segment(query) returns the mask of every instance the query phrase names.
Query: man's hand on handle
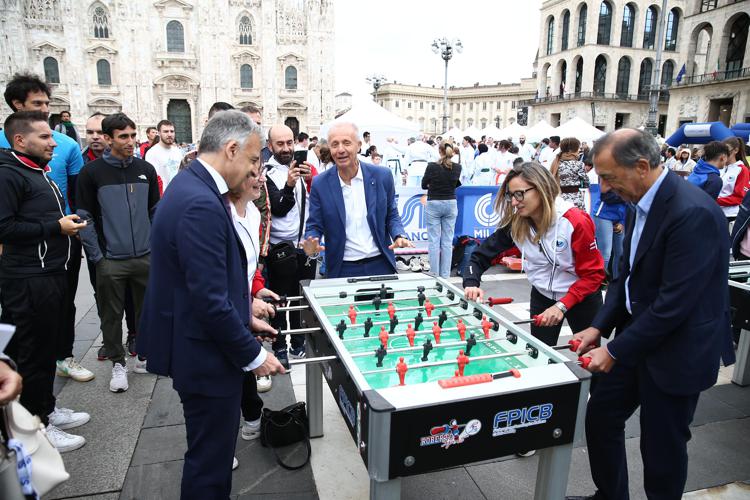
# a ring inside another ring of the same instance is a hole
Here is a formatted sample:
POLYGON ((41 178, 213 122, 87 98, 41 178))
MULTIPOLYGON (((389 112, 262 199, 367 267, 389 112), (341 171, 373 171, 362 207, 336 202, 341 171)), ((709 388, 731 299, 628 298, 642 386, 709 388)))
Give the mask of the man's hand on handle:
POLYGON ((273 353, 267 352, 266 358, 263 364, 257 368, 251 371, 257 376, 266 376, 280 374, 284 374, 287 372, 284 368, 274 355, 273 353))
POLYGON ((616 361, 605 347, 600 347, 601 332, 596 328, 590 327, 575 334, 572 339, 581 341, 576 352, 579 356, 585 354, 592 359, 586 369, 593 373, 600 372, 610 372, 616 361))

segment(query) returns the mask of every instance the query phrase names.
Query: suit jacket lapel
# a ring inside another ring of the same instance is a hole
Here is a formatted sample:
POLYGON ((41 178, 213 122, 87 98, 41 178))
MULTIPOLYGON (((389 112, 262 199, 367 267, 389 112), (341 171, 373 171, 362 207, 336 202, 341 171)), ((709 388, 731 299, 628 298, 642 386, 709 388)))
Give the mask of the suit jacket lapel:
POLYGON ((363 163, 359 163, 363 173, 364 188, 367 211, 367 218, 373 237, 377 234, 375 230, 376 226, 375 215, 377 207, 377 193, 375 187, 375 180, 369 168, 365 167, 363 163))
POLYGON ((660 226, 664 222, 667 201, 671 198, 675 188, 672 177, 677 175, 670 172, 664 180, 661 185, 655 196, 645 223, 638 245, 632 267, 635 268, 639 261, 650 247, 660 226))
MULTIPOLYGON (((206 184, 217 197, 222 205, 226 213, 230 223, 230 227, 235 238, 236 242, 240 244, 240 248, 243 248, 241 240, 235 228, 231 212, 231 209, 228 204, 229 202, 220 194, 213 178, 200 161, 195 160, 189 164, 187 168, 191 171, 202 181, 206 184)), ((244 252, 240 252, 242 259, 246 261, 246 256, 244 252)))
POLYGON ((346 224, 346 215, 340 178, 336 166, 333 166, 334 171, 329 177, 329 195, 333 197, 334 204, 345 232, 346 224))

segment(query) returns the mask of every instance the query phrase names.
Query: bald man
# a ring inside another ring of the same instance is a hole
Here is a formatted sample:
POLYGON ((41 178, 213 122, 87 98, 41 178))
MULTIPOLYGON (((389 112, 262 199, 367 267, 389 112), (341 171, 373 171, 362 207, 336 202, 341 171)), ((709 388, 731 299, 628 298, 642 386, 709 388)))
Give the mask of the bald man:
MULTIPOLYGON (((268 272, 268 288, 280 295, 294 296, 299 294, 299 280, 314 279, 316 272, 316 261, 308 261, 301 247, 308 211, 308 194, 305 182, 312 174, 312 166, 308 163, 298 164, 294 159, 295 140, 292 130, 286 125, 273 125, 269 131, 267 144, 273 156, 266 162, 268 195, 271 211, 270 247, 266 260, 268 272)), ((301 358, 305 356, 304 336, 295 335, 291 337, 291 349, 287 351, 286 339, 282 337, 275 340, 272 346, 277 357, 282 364, 288 367, 288 357, 301 358)), ((300 312, 290 312, 288 326, 285 314, 278 314, 273 321, 273 326, 283 329, 300 327, 300 312)))
POLYGON ((397 208, 393 178, 389 170, 362 162, 357 158, 361 147, 360 134, 355 124, 341 123, 333 126, 328 133, 328 144, 336 168, 329 168, 314 180, 310 196, 310 205, 304 249, 308 255, 315 255, 325 248, 319 242, 324 238, 326 251, 325 258, 328 278, 395 274, 396 270, 394 248, 414 247, 405 233, 397 208))

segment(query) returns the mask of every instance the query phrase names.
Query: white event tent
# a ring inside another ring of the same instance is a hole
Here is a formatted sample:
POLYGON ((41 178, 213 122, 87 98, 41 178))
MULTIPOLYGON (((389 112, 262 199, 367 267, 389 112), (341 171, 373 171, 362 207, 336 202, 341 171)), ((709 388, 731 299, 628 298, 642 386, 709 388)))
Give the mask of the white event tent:
POLYGON ((456 127, 454 127, 440 135, 444 138, 452 137, 456 142, 460 143, 465 135, 463 131, 456 127))
POLYGON ((419 126, 415 123, 402 118, 388 111, 370 99, 363 99, 354 103, 351 109, 339 117, 322 125, 319 136, 323 138, 327 138, 329 130, 334 123, 351 122, 358 126, 360 134, 369 131, 371 138, 371 144, 377 145, 379 151, 386 143, 387 138, 392 137, 405 146, 409 137, 419 136, 419 126))
POLYGON ((502 129, 499 136, 495 136, 502 139, 506 139, 510 137, 516 143, 521 135, 525 135, 527 131, 527 128, 518 124, 519 123, 515 122, 510 125, 502 129))
POLYGON ((581 141, 585 141, 590 145, 605 133, 594 127, 579 117, 574 117, 563 124, 555 130, 555 135, 558 135, 562 139, 566 137, 574 137, 581 141))
POLYGON ((539 143, 542 139, 551 137, 549 135, 557 135, 554 127, 553 127, 545 120, 541 120, 533 126, 527 129, 525 134, 528 142, 539 143))
POLYGON ((491 137, 495 140, 499 140, 507 137, 502 134, 502 130, 498 128, 494 125, 490 125, 481 130, 481 134, 486 136, 491 137))
POLYGON ((464 135, 472 137, 473 139, 477 140, 481 139, 481 136, 484 135, 483 132, 476 127, 472 125, 463 131, 464 135))

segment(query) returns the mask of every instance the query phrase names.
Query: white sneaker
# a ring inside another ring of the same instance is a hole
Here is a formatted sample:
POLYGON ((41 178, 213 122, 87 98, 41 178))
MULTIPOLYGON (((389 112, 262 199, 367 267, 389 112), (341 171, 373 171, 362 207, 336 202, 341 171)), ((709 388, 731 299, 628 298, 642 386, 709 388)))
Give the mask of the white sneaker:
POLYGON ((241 432, 242 439, 247 441, 257 439, 260 435, 260 427, 261 419, 256 419, 258 420, 247 422, 249 421, 243 421, 241 432))
POLYGON ((119 363, 115 363, 112 370, 112 377, 109 385, 110 391, 117 393, 128 391, 127 368, 119 363))
POLYGON ((75 450, 81 448, 86 442, 85 437, 69 434, 51 424, 46 427, 46 434, 51 443, 58 451, 62 453, 75 450))
POLYGON ((431 271, 431 267, 428 256, 422 256, 418 259, 420 260, 421 267, 423 271, 431 271))
POLYGON ((417 257, 413 257, 410 261, 410 266, 411 271, 416 272, 420 272, 422 269, 422 265, 420 259, 417 257))
POLYGON ((536 452, 536 450, 531 450, 524 452, 519 452, 515 454, 519 457, 528 457, 533 456, 536 452))
POLYGON ((272 378, 269 376, 256 376, 257 393, 264 393, 270 391, 272 387, 272 378))
POLYGON ((235 457, 233 457, 232 470, 236 470, 239 466, 239 462, 237 458, 235 457))
POLYGON ((81 426, 90 421, 90 415, 85 412, 75 412, 71 409, 55 407, 54 411, 48 415, 49 425, 53 426, 61 430, 65 430, 81 426))
POLYGON ((398 271, 406 271, 410 269, 409 265, 400 258, 396 258, 396 267, 398 271))
POLYGON ((147 368, 147 360, 140 360, 137 356, 134 363, 133 371, 134 373, 141 374, 146 374, 148 373, 147 368))
POLYGON ((73 358, 69 357, 64 360, 60 360, 56 362, 56 375, 62 377, 68 377, 80 382, 84 382, 92 380, 95 376, 93 372, 83 367, 73 358))

